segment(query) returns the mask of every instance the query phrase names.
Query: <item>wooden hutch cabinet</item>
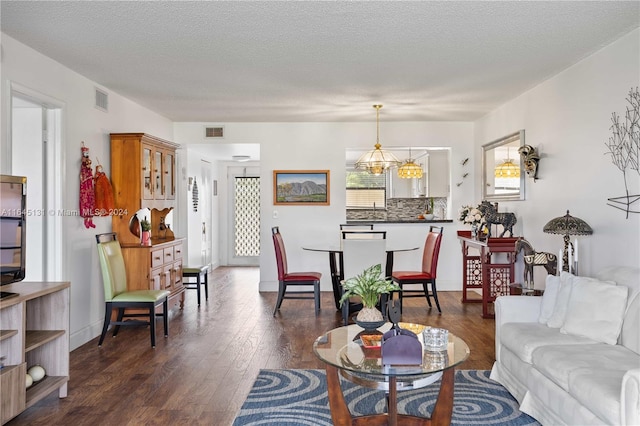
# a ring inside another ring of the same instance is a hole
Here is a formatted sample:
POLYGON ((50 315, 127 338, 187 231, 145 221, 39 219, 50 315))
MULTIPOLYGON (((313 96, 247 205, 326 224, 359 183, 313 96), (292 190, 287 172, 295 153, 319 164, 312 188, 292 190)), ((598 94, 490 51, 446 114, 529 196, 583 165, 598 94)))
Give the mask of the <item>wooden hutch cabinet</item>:
POLYGON ((171 291, 170 303, 179 302, 182 308, 184 300, 184 288, 182 284, 182 274, 184 238, 175 238, 172 228, 165 228, 165 219, 176 206, 176 150, 179 145, 144 133, 112 133, 111 138, 111 178, 114 191, 115 205, 115 213, 112 217, 112 227, 121 244, 127 272, 128 288, 132 290, 151 289, 166 289, 171 291), (137 221, 145 218, 133 218, 142 209, 149 209, 151 228, 151 245, 141 245, 137 221))

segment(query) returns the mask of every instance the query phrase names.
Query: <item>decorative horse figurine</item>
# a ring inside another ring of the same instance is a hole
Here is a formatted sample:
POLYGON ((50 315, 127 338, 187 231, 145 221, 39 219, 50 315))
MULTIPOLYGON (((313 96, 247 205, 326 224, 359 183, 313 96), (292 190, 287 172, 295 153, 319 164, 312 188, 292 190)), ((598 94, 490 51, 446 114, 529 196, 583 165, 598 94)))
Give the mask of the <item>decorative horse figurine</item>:
POLYGON ((543 266, 549 275, 556 275, 557 271, 557 257, 555 254, 544 252, 536 252, 528 241, 523 238, 521 238, 516 241, 515 250, 517 255, 522 250, 524 250, 523 258, 524 260, 524 283, 533 283, 533 266, 543 266))
POLYGON ((508 230, 511 238, 513 235, 513 226, 517 223, 517 219, 514 213, 498 213, 496 207, 491 203, 487 201, 482 201, 478 208, 483 213, 488 231, 488 238, 491 237, 491 224, 499 224, 503 226, 503 232, 499 235, 503 237, 508 230))

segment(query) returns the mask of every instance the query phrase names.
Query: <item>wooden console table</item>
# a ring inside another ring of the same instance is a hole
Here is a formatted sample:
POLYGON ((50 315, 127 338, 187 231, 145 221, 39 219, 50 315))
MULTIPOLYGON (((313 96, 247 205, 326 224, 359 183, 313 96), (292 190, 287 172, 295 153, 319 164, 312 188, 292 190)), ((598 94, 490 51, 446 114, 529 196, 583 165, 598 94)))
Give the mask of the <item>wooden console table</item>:
POLYGON ((510 294, 510 285, 514 280, 514 268, 516 256, 515 244, 519 237, 499 238, 490 238, 483 240, 479 240, 471 238, 471 231, 456 231, 462 246, 463 264, 463 303, 483 302, 483 318, 495 318, 493 303, 497 296, 510 294), (478 290, 482 291, 482 299, 468 299, 467 294, 468 290, 478 290), (478 251, 477 255, 469 254, 470 247, 478 251))

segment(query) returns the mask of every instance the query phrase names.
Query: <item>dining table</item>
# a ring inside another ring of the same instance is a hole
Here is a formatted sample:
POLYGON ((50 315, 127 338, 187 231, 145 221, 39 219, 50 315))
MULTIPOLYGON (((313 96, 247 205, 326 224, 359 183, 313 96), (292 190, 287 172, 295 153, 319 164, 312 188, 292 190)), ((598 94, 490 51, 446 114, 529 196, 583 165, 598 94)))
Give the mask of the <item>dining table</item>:
MULTIPOLYGON (((317 243, 302 246, 303 250, 328 253, 331 279, 336 309, 340 310, 340 299, 342 294, 341 283, 344 279, 344 252, 341 244, 325 244, 317 243)), ((398 252, 402 252, 418 250, 419 246, 404 245, 397 243, 387 243, 385 249, 386 255, 385 276, 390 279, 393 271, 394 254, 398 252)))

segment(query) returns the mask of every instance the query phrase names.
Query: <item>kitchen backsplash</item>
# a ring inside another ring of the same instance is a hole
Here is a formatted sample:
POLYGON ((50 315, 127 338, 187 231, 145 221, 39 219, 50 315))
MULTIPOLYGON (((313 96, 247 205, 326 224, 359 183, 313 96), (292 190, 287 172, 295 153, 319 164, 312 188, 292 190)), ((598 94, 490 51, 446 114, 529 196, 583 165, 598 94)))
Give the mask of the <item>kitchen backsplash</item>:
MULTIPOLYGON (((428 203, 428 198, 393 198, 387 200, 387 204, 386 209, 356 209, 347 209, 346 214, 347 220, 414 220, 418 218, 418 215, 425 213, 428 203)), ((447 201, 447 197, 434 197, 434 219, 446 219, 447 201)))

